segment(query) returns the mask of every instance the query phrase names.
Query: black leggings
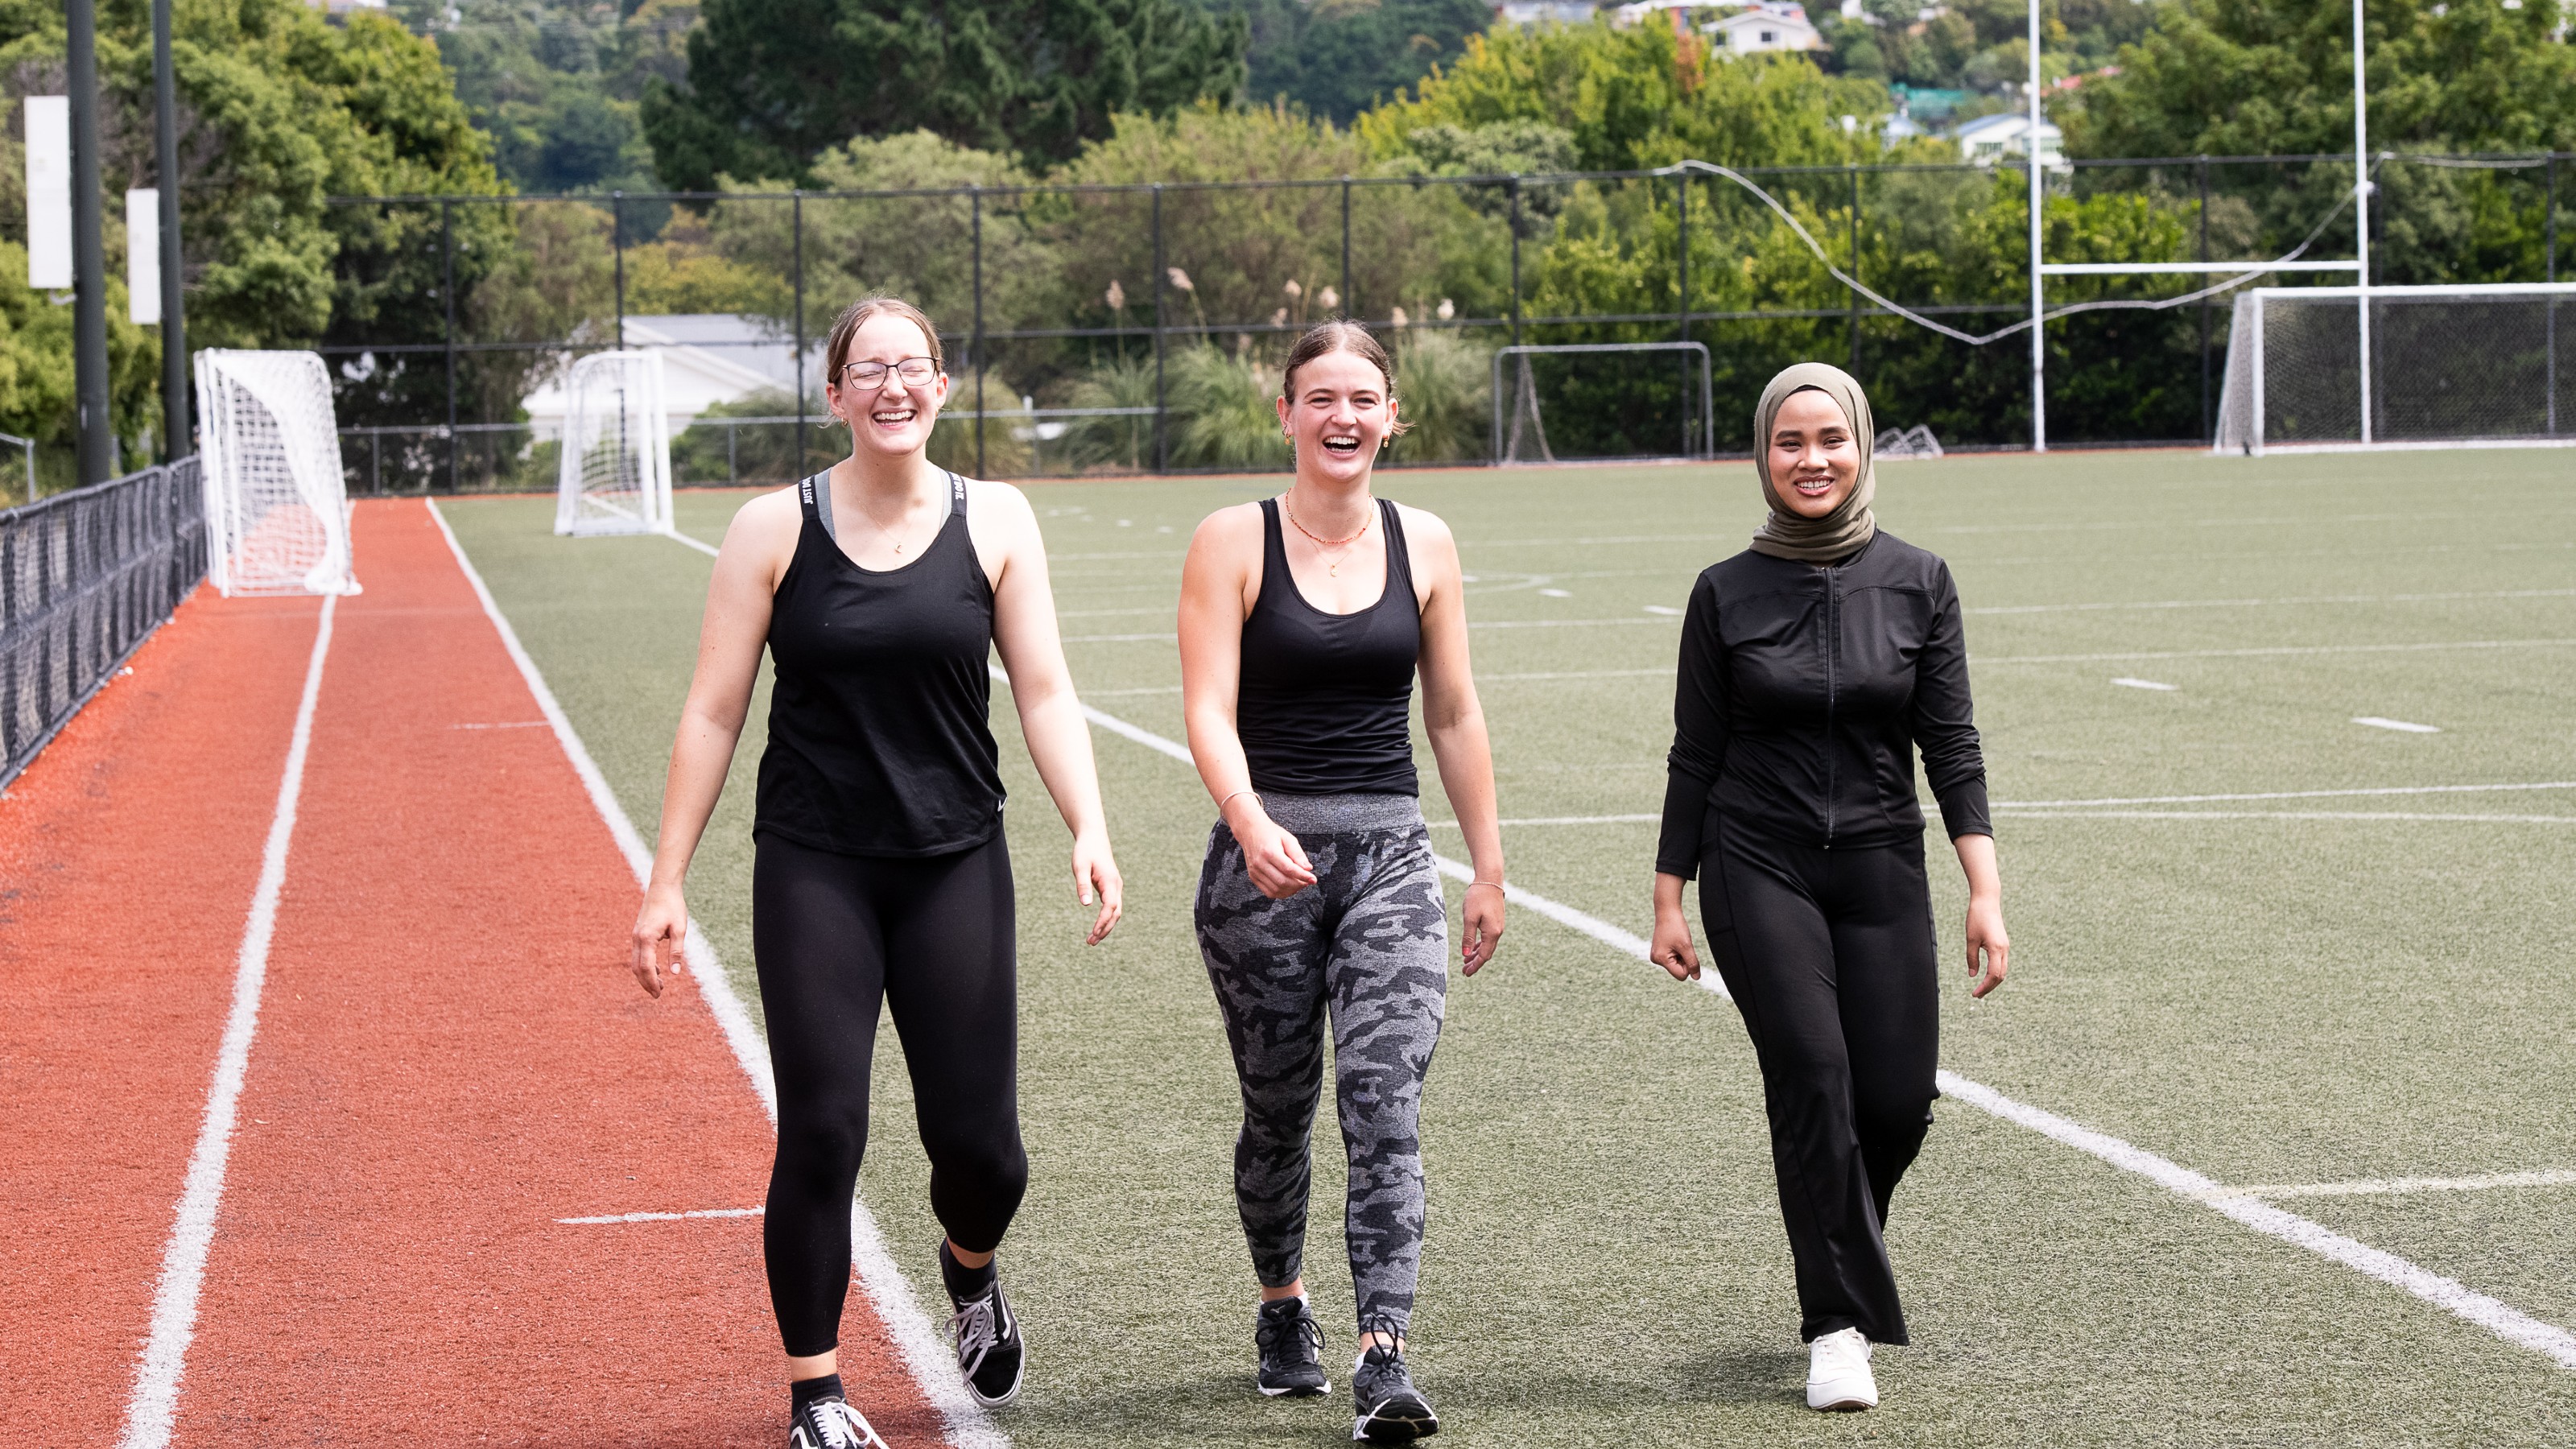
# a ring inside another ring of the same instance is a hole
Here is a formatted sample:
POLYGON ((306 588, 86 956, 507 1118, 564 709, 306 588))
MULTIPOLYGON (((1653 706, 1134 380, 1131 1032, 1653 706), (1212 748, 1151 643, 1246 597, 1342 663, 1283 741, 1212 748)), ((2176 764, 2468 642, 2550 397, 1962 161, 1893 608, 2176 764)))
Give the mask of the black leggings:
POLYGON ((1780 1201, 1793 1255, 1805 1340, 1853 1326, 1873 1342, 1906 1343, 1907 1333, 1881 1231, 1896 1184, 1918 1153, 1932 1119, 1938 1028, 1936 948, 1922 844, 1826 851, 1767 840, 1713 820, 1702 870, 1701 900, 1711 956, 1746 1021, 1762 1071, 1780 1201))
POLYGON ((920 1135, 930 1161, 933 1212, 959 1249, 983 1253, 997 1247, 1025 1192, 1028 1168, 1016 1117, 1015 899, 1006 845, 999 836, 964 852, 922 859, 857 857, 815 850, 764 833, 758 840, 753 882, 753 940, 779 1105, 778 1142, 763 1228, 766 1266, 782 1340, 791 1357, 833 1350, 850 1277, 852 1200, 866 1142, 872 1054, 881 1001, 889 1007, 909 1066, 920 1135))

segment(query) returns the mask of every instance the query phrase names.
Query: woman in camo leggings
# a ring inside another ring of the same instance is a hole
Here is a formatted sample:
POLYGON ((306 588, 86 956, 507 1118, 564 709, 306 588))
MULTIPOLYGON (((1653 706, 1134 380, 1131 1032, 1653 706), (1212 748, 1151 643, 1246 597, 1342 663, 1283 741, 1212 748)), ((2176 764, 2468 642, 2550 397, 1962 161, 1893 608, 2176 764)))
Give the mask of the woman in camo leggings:
POLYGON ((1285 496, 1217 511, 1196 530, 1185 567, 1179 626, 1189 744, 1222 819, 1213 829, 1196 901, 1196 926, 1238 1069, 1245 1108, 1235 1167, 1238 1204, 1262 1296, 1255 1327, 1261 1392, 1308 1397, 1328 1391, 1301 1274, 1315 1115, 1329 1018, 1349 1176, 1346 1227, 1362 1352, 1354 1370, 1355 1437, 1399 1444, 1437 1431, 1437 1419, 1403 1363, 1425 1221, 1418 1106, 1446 1000, 1448 941, 1444 901, 1419 803, 1408 716, 1414 674, 1422 677, 1425 728, 1475 869, 1463 903, 1461 965, 1471 975, 1493 955, 1503 928, 1502 860, 1487 732, 1470 673, 1458 548, 1439 518, 1371 497, 1372 457, 1400 428, 1388 357, 1364 327, 1331 321, 1304 333, 1287 358, 1277 410, 1297 464, 1285 496))

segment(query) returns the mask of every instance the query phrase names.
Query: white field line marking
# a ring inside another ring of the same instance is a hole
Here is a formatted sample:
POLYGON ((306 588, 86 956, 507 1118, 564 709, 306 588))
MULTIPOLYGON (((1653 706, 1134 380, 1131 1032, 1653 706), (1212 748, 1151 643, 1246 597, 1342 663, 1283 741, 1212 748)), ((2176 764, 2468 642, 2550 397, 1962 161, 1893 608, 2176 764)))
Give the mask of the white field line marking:
POLYGON ((534 721, 516 721, 477 723, 456 723, 448 726, 453 729, 472 730, 537 728, 549 728, 549 723, 543 719, 534 721))
POLYGON ((1573 598, 1571 591, 1559 588, 1541 588, 1537 590, 1539 596, 1551 598, 1573 598))
POLYGON ((1177 643, 1176 632, 1167 632, 1129 633, 1062 636, 1061 643, 1120 642, 1154 642, 1177 643))
MULTIPOLYGON (((2219 1185, 2164 1158, 2010 1098, 1944 1069, 1936 1075, 1941 1091, 1998 1117, 2031 1129, 2207 1205, 2244 1226, 2310 1250, 2446 1310, 2505 1339, 2546 1354, 2563 1367, 2576 1371, 2576 1334, 2539 1321, 2495 1299, 2410 1262, 2253 1199, 2227 1196, 2219 1185)), ((1644 939, 1583 912, 1508 885, 1506 898, 1651 965, 1649 944, 1644 939)), ((1185 747, 1085 706, 1085 715, 1112 731, 1186 763, 1191 759, 1185 747)), ((1456 879, 1473 880, 1469 866, 1446 857, 1434 856, 1441 872, 1456 879)), ((1722 998, 1728 994, 1715 969, 1706 969, 1696 984, 1722 998)))
POLYGON ((257 1021, 327 652, 331 641, 338 594, 324 598, 254 893, 238 951, 236 979, 202 1119, 165 1252, 146 1339, 129 1402, 119 1449, 161 1449, 171 1438, 187 1352, 192 1341, 204 1271, 217 1223, 231 1144, 257 1021))
POLYGON ((2253 1230, 2305 1248, 2441 1308, 2504 1339, 2546 1354, 2563 1368, 2576 1369, 2576 1334, 2540 1321, 2452 1279, 2253 1198, 2229 1193, 2228 1189, 2165 1158, 2002 1095, 1945 1069, 1936 1075, 1940 1091, 2198 1201, 2253 1230))
POLYGON ((2113 677, 2109 682, 2113 685, 2149 691, 2170 692, 2178 691, 2179 686, 2128 676, 2113 677))
POLYGON ((1685 610, 1659 605, 1645 605, 1644 609, 1646 613, 1662 616, 1679 617, 1684 615, 1685 610))
POLYGON ((567 1225, 604 1225, 699 1219, 738 1219, 765 1215, 765 1207, 730 1209, 694 1210, 675 1212, 635 1212, 613 1215, 557 1218, 555 1223, 567 1225))
POLYGON ((2195 609, 2314 605, 2431 602, 2576 597, 2576 589, 2531 589, 2523 590, 2404 593, 2377 595, 2360 594, 2320 596, 2068 603, 1976 607, 1962 610, 1967 615, 2001 616, 2069 612, 2148 611, 2195 609))
POLYGON ((1670 677, 1676 672, 1671 666, 1654 668, 1578 671, 1552 671, 1482 674, 1476 676, 1477 682, 1562 680, 1625 677, 1670 677))
POLYGON ((675 527, 663 531, 665 535, 675 541, 712 557, 719 556, 719 548, 695 537, 681 532, 675 527))
POLYGON ((2185 804, 2472 793, 2576 790, 2576 781, 2449 785, 2406 787, 2371 787, 2313 790, 2023 801, 1997 801, 1990 808, 2023 810, 2142 805, 2185 804))
POLYGON ((2020 655, 1969 655, 1971 665, 2031 664, 2330 655, 2561 647, 2576 646, 2576 639, 2519 639, 2321 646, 2272 646, 2205 650, 2145 651, 2020 655))
POLYGON ((1183 693, 1182 686, 1174 685, 1084 691, 1085 698, 1175 695, 1183 693))
POLYGON ((2411 1194, 2429 1192, 2470 1192, 2497 1189, 2576 1186, 2576 1170, 2556 1169, 2449 1178, 2409 1177, 2391 1179, 2285 1185, 2249 1186, 2221 1189, 2224 1195, 2263 1199, 2411 1194))
MULTIPOLYGON (((1660 822, 1661 815, 1649 813, 1585 816, 1505 818, 1498 821, 1498 825, 1505 827, 1557 826, 1578 826, 1660 822)), ((1433 829, 1461 829, 1457 821, 1438 821, 1429 823, 1433 829)))
POLYGON ((2556 815, 2345 811, 2097 810, 2030 810, 1997 806, 1989 808, 2008 811, 2016 819, 2207 820, 2249 820, 2446 822, 2576 824, 2576 815, 2556 815))
MULTIPOLYGON (((968 1395, 956 1373, 954 1360, 919 1306, 866 1206, 854 1198, 852 1208, 853 1266, 921 1390, 946 1420, 949 1441, 960 1449, 1010 1449, 1011 1440, 968 1395)), ((652 858, 649 850, 433 500, 424 500, 470 585, 639 884, 648 882, 652 858)), ((693 920, 683 945, 688 968, 774 1127, 777 1119, 776 1085, 765 1046, 709 942, 693 920)), ((670 536, 712 554, 716 550, 676 532, 670 536)))
POLYGON ((2403 721, 2381 716, 2352 717, 2351 723, 2399 732, 2430 734, 2443 732, 2441 727, 2437 726, 2403 721))

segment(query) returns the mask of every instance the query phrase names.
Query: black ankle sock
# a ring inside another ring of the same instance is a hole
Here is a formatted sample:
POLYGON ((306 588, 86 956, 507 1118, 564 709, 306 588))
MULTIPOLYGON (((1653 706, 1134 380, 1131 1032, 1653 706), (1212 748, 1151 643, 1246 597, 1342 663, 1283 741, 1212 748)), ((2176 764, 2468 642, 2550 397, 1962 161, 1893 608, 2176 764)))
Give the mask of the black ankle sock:
POLYGON ((839 1376, 835 1373, 791 1382, 791 1414, 800 1413, 808 1403, 818 1399, 844 1396, 843 1384, 839 1376))
POLYGON ((984 1297, 992 1290, 997 1277, 994 1261, 989 1261, 981 1268, 968 1268, 957 1261, 948 1242, 943 1239, 939 1254, 940 1265, 945 1286, 953 1301, 965 1303, 984 1297))

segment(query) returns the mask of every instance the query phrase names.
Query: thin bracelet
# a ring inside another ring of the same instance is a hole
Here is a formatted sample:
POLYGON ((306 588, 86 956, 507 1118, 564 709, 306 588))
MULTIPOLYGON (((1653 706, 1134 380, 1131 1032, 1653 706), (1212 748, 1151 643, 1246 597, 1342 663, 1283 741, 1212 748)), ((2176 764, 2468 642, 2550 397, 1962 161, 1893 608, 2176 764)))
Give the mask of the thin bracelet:
POLYGON ((1470 888, 1481 885, 1499 889, 1508 890, 1502 881, 1489 881, 1478 879, 1471 879, 1470 888))
POLYGON ((1252 795, 1258 800, 1258 792, 1253 789, 1245 789, 1232 792, 1219 800, 1220 815, 1233 798, 1246 795, 1252 795))

